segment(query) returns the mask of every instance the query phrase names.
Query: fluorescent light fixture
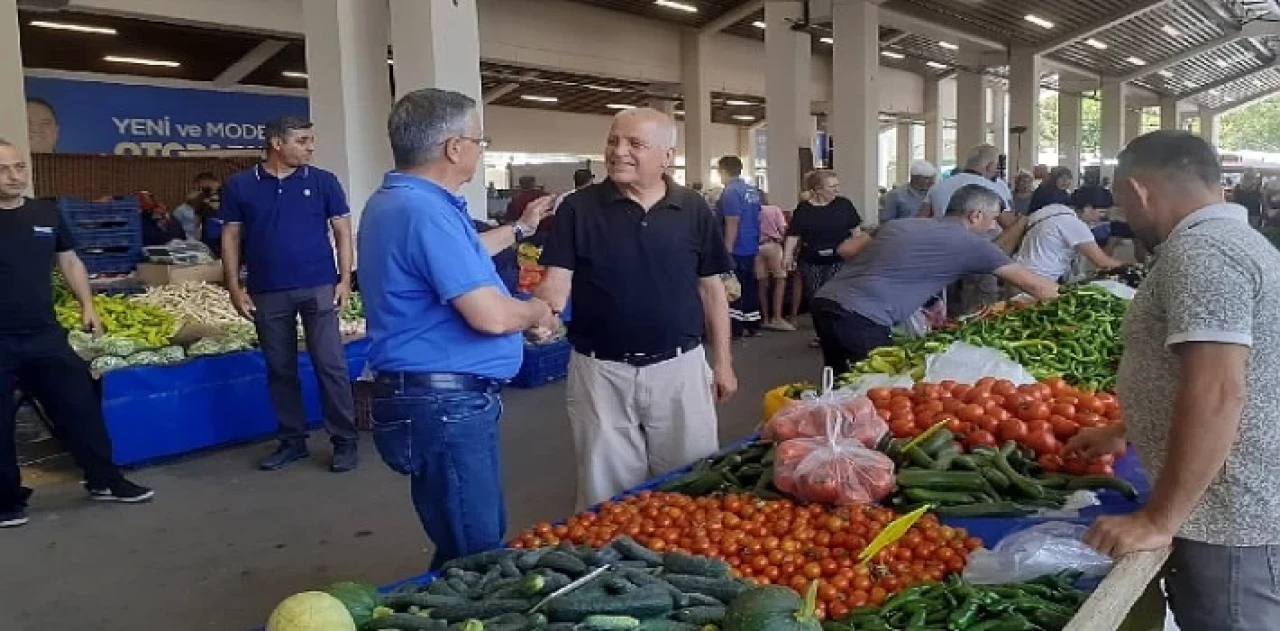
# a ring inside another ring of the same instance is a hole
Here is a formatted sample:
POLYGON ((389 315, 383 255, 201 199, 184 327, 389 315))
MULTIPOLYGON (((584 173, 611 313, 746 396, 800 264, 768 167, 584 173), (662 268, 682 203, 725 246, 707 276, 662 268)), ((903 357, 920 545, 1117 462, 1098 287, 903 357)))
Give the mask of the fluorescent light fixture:
POLYGON ((606 108, 617 110, 623 110, 634 109, 636 106, 628 104, 606 104, 606 108))
POLYGON ((522 100, 547 103, 554 103, 558 102, 558 98, 556 97, 536 95, 520 95, 522 100))
POLYGON ((884 57, 894 59, 901 59, 906 58, 904 54, 893 51, 886 50, 879 53, 884 57))
POLYGON ((1135 56, 1130 56, 1125 59, 1125 61, 1133 65, 1140 66, 1144 66, 1148 63, 1144 60, 1135 56))
POLYGON ((1178 29, 1170 25, 1162 26, 1160 30, 1166 34, 1172 37, 1177 37, 1181 35, 1181 31, 1178 29))
POLYGON ((941 47, 948 50, 956 50, 960 47, 953 43, 945 41, 939 41, 938 44, 941 47))
POLYGON ((676 109, 678 110, 673 110, 673 115, 678 116, 684 116, 685 114, 684 110, 680 110, 676 109))
POLYGON ((1172 72, 1166 69, 1167 70, 1162 70, 1157 73, 1158 74, 1163 77, 1167 78, 1171 78, 1174 74, 1172 72))
POLYGON ((749 115, 735 115, 731 117, 736 120, 747 121, 754 121, 756 117, 749 115))
POLYGON ((387 59, 387 64, 390 65, 394 65, 394 59, 390 58, 387 59))
POLYGON ((725 104, 731 106, 751 106, 756 104, 749 101, 730 99, 725 101, 725 104))
POLYGON ((584 84, 583 87, 593 90, 605 92, 615 93, 619 93, 624 90, 621 88, 609 86, 603 86, 592 84, 584 84))
POLYGON ((308 79, 308 74, 304 72, 289 71, 282 72, 282 76, 290 78, 299 79, 305 80, 308 79))
POLYGON ((818 40, 822 43, 827 44, 834 44, 834 39, 831 37, 822 37, 818 40))
POLYGON ((762 21, 755 21, 752 23, 752 27, 753 26, 760 29, 765 29, 767 25, 766 26, 766 22, 762 21))
POLYGON ((690 13, 696 13, 698 10, 696 6, 689 4, 672 0, 655 0, 654 5, 663 7, 690 13))
POLYGON ((939 62, 933 61, 927 61, 925 65, 931 68, 939 70, 945 70, 950 69, 948 65, 939 62))
POLYGON ((1215 88, 1216 89, 1209 89, 1208 94, 1215 96, 1219 95, 1220 94, 1220 90, 1215 88))
POLYGON ((1194 82, 1190 81, 1185 81, 1184 80, 1183 85, 1188 88, 1196 88, 1198 84, 1194 82))
POLYGON ((1215 61, 1215 64, 1222 68, 1227 68, 1230 64, 1229 60, 1219 59, 1215 61))
POLYGON ((29 23, 30 26, 50 29, 71 31, 81 33, 107 35, 117 35, 116 29, 107 27, 101 27, 51 21, 41 20, 34 20, 29 23))
POLYGON ((1232 96, 1227 96, 1222 98, 1225 103, 1230 103, 1234 101, 1235 100, 1232 96))
POLYGON ((1263 87, 1266 85, 1265 84, 1261 79, 1255 78, 1252 82, 1255 87, 1263 87))
POLYGON ((1024 16, 1024 20, 1045 29, 1053 29, 1056 25, 1052 22, 1034 14, 1029 14, 1024 16))
POLYGON ((1091 47, 1098 50, 1105 50, 1109 47, 1107 44, 1098 40, 1094 38, 1089 38, 1084 42, 1091 47))
POLYGON ((181 66, 179 62, 165 60, 161 60, 123 56, 109 55, 104 57, 104 61, 157 67, 174 68, 181 66))

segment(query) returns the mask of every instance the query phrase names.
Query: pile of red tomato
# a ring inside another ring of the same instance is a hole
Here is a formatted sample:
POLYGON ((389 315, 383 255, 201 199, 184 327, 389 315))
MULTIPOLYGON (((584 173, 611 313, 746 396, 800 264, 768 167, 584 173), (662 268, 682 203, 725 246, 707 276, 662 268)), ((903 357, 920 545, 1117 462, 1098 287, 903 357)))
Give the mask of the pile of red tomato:
POLYGON ((616 502, 606 502, 595 513, 584 512, 556 526, 544 522, 516 536, 509 545, 522 548, 557 545, 561 540, 597 548, 624 534, 653 550, 682 552, 726 560, 738 575, 758 584, 785 585, 803 593, 811 581, 820 578, 818 614, 823 618, 842 619, 852 608, 881 604, 889 595, 917 583, 941 581, 946 575, 963 571, 969 552, 982 546, 982 542, 961 529, 941 525, 933 514, 925 514, 899 541, 883 549, 867 564, 859 564, 855 558, 897 516, 891 509, 873 506, 828 507, 816 504, 802 506, 788 500, 768 501, 745 495, 694 497, 670 493, 643 492, 616 502))
POLYGON ((1063 445, 1082 429, 1108 426, 1120 421, 1120 410, 1114 395, 1078 390, 1057 377, 1034 384, 1017 386, 1008 381, 987 377, 971 385, 945 381, 938 383, 917 383, 913 388, 878 388, 870 390, 867 395, 896 438, 915 436, 941 421, 966 449, 982 446, 995 446, 1009 439, 1036 452, 1040 466, 1049 471, 1063 471, 1074 474, 1113 474, 1111 465, 1117 455, 1104 457, 1090 462, 1063 456, 1063 445))

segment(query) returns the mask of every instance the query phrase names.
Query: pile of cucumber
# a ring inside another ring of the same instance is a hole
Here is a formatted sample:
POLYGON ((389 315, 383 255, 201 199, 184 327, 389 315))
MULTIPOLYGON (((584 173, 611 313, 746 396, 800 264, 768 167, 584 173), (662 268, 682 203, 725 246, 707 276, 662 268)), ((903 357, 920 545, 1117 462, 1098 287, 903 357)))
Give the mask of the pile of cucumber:
POLYGON ((724 561, 675 553, 657 554, 627 537, 621 537, 603 549, 576 547, 565 542, 554 548, 494 550, 448 563, 438 578, 427 585, 408 586, 383 597, 382 609, 361 630, 444 631, 701 631, 708 625, 720 626, 728 604, 751 585, 730 577, 730 566, 724 561), (572 591, 542 602, 550 595, 598 569, 609 568, 572 591))
POLYGON ((673 478, 658 486, 658 491, 680 493, 696 497, 722 493, 733 494, 749 494, 766 500, 781 499, 783 495, 773 486, 775 443, 761 440, 746 444, 741 447, 699 461, 686 473, 673 478))
POLYGON ((934 512, 945 517, 1023 517, 1046 508, 1061 508, 1070 494, 1078 490, 1113 490, 1131 500, 1138 498, 1135 489, 1125 480, 1111 476, 1077 476, 1044 472, 1035 462, 1034 453, 1020 448, 1014 441, 1006 441, 999 449, 979 447, 966 454, 945 428, 918 444, 907 448, 910 441, 905 439, 883 439, 878 447, 898 464, 897 488, 887 502, 903 512, 928 504, 934 505, 934 512))

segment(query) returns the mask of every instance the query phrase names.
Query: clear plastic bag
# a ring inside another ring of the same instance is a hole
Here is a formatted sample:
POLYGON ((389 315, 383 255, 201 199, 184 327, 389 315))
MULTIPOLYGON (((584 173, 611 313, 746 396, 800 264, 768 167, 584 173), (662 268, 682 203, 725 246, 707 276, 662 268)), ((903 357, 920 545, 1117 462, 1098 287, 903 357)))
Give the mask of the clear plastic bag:
POLYGON ((1111 570, 1113 559, 1099 553, 1083 543, 1082 538, 1087 528, 1081 525, 1062 522, 1046 522, 1016 533, 1005 538, 993 550, 977 550, 970 554, 962 577, 973 584, 996 584, 1026 581, 1068 569, 1081 570, 1084 579, 1099 579, 1111 570))
POLYGON ((1008 380, 1016 385, 1037 383, 1035 377, 1021 365, 1013 361, 996 349, 971 345, 963 342, 954 342, 945 352, 927 357, 925 375, 921 381, 929 383, 938 383, 949 380, 965 384, 972 384, 984 377, 1008 380))
POLYGON ((895 482, 893 461, 880 452, 864 447, 858 440, 820 437, 788 440, 778 445, 774 465, 774 484, 780 490, 800 500, 830 505, 849 505, 876 502, 892 492, 895 482))
POLYGON ((780 442, 800 438, 817 438, 852 439, 869 448, 873 448, 882 436, 888 432, 888 425, 878 414, 873 403, 861 394, 845 390, 832 390, 834 375, 829 367, 824 373, 824 382, 821 395, 806 392, 800 400, 788 402, 766 422, 762 432, 764 438, 780 442))

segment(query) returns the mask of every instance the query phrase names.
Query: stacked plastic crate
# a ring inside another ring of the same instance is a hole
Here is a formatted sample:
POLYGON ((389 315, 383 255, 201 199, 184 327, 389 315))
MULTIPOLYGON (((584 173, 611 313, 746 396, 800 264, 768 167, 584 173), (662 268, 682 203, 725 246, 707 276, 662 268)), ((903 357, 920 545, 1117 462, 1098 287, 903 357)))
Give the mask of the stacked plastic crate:
POLYGON ((126 198, 103 202, 88 202, 66 197, 58 199, 58 206, 70 230, 77 252, 91 275, 122 275, 132 273, 142 258, 142 239, 140 210, 136 198, 126 198))

